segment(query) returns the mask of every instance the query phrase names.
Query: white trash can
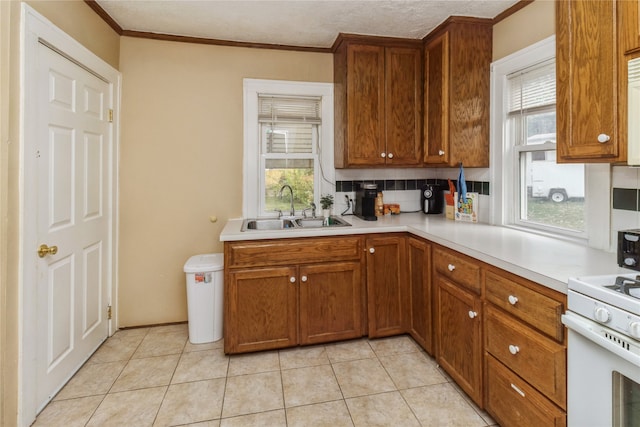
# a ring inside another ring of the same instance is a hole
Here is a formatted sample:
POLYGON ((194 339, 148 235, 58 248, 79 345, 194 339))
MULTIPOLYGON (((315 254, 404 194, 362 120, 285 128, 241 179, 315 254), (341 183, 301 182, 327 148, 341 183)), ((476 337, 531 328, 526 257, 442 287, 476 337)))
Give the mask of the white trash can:
POLYGON ((224 264, 223 253, 196 255, 188 259, 184 266, 184 271, 186 275, 189 341, 194 344, 213 342, 222 339, 223 307, 224 264))

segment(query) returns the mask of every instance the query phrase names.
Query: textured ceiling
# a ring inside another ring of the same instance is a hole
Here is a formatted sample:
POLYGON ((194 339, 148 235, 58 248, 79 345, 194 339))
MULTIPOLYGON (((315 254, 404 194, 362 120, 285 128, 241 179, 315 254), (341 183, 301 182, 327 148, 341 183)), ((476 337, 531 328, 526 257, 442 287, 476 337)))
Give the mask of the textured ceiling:
POLYGON ((449 16, 454 15, 493 18, 519 1, 517 0, 290 0, 283 1, 261 0, 255 1, 233 0, 196 0, 96 0, 97 4, 124 30, 202 38, 238 42, 321 48, 329 48, 339 33, 348 33, 421 39, 449 16))

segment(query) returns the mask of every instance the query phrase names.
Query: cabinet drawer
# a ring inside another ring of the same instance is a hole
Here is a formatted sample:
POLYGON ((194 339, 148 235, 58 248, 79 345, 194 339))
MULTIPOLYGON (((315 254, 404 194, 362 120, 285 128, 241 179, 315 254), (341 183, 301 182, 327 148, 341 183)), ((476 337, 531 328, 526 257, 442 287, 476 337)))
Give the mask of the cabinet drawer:
POLYGON ((461 285, 479 294, 481 290, 480 281, 480 267, 462 255, 457 253, 440 249, 435 249, 434 254, 434 267, 437 272, 455 282, 456 284, 461 285))
POLYGON ((564 311, 564 303, 556 299, 547 296, 528 288, 523 285, 487 270, 485 281, 486 300, 498 306, 518 318, 524 321, 560 342, 564 341, 564 328, 561 322, 561 315, 564 311))
POLYGON ((331 238, 320 238, 288 239, 255 241, 229 242, 225 243, 225 262, 229 268, 286 265, 332 261, 359 260, 363 253, 360 237, 333 237, 331 238))
POLYGON ((526 326, 512 317, 487 303, 485 310, 485 349, 512 370, 561 407, 566 409, 566 351, 565 347, 526 326))
POLYGON ((566 414, 524 381, 490 355, 486 355, 486 409, 495 420, 503 427, 516 426, 543 426, 566 427, 566 414))

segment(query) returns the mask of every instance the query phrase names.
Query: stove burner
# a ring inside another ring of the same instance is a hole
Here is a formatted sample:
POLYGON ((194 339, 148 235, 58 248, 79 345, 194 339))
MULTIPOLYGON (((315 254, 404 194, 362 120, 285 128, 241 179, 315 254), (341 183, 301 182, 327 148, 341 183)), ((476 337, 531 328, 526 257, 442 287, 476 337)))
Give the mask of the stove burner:
POLYGON ((621 276, 616 277, 614 285, 609 285, 605 287, 614 291, 622 293, 630 296, 634 298, 640 298, 640 275, 636 275, 635 279, 621 276), (634 291, 632 294, 632 289, 634 291))

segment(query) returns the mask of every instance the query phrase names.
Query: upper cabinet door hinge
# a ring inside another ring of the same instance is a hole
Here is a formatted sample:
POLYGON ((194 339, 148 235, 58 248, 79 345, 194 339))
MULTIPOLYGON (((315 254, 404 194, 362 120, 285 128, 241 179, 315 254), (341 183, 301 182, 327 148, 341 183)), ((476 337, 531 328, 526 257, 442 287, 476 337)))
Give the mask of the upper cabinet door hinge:
POLYGON ((112 123, 113 121, 113 109, 109 109, 108 112, 108 122, 112 123))
POLYGON ((107 316, 108 320, 111 320, 112 318, 112 306, 110 305, 108 305, 107 310, 107 316))

